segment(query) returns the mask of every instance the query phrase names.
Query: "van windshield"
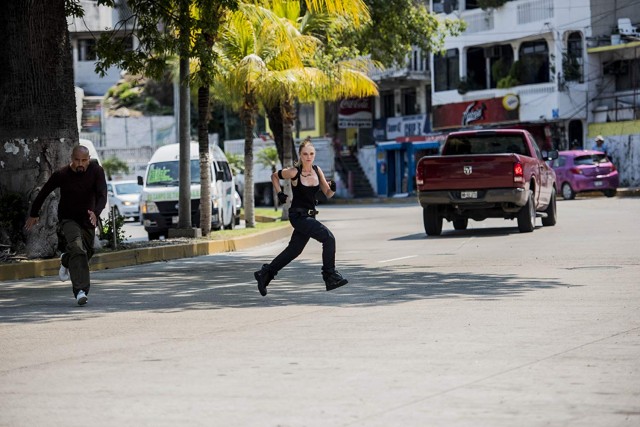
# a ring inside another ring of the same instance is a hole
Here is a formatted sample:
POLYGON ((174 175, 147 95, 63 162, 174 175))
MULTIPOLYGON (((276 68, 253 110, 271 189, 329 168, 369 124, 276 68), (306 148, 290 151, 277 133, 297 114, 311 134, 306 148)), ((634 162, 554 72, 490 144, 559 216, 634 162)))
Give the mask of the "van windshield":
MULTIPOLYGON (((166 162, 150 163, 147 175, 146 186, 175 186, 179 184, 179 161, 170 161, 166 162)), ((200 184, 200 169, 199 160, 190 160, 190 180, 192 184, 200 184)))

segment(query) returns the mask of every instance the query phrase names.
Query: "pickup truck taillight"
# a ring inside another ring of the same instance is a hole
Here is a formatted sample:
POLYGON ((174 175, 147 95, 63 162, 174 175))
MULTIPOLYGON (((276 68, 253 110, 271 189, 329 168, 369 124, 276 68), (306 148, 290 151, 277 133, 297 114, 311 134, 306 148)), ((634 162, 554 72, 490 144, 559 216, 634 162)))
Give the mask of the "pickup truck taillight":
POLYGON ((522 163, 519 162, 515 162, 513 168, 513 178, 515 183, 523 183, 524 181, 524 171, 522 163))

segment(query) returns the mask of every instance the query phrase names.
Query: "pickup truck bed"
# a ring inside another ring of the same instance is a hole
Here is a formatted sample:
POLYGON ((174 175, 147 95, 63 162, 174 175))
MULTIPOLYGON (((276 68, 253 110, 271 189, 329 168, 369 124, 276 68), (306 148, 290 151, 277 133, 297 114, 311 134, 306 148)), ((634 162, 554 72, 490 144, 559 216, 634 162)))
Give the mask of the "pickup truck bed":
POLYGON ((423 221, 427 235, 441 235, 443 220, 452 221, 455 229, 467 229, 469 219, 481 221, 487 218, 517 219, 520 232, 534 231, 536 215, 543 218, 543 225, 554 225, 556 221, 555 174, 545 161, 556 156, 558 152, 541 153, 531 135, 526 131, 518 129, 504 130, 455 132, 450 134, 444 144, 441 156, 425 156, 418 162, 416 174, 419 201, 423 208, 423 221))

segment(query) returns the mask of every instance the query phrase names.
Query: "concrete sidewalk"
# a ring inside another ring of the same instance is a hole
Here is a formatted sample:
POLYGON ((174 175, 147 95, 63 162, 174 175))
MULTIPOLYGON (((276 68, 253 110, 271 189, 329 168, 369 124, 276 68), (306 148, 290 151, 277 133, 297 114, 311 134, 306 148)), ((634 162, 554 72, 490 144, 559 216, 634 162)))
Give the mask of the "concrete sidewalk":
MULTIPOLYGON (((281 227, 276 228, 246 236, 236 237, 224 240, 196 241, 188 243, 170 244, 159 246, 98 253, 91 259, 90 266, 92 271, 110 269, 173 259, 193 257, 240 250, 285 238, 291 234, 293 228, 287 223, 283 223, 281 227)), ((59 257, 50 259, 38 259, 14 263, 0 264, 0 281, 12 280, 57 275, 60 265, 59 257)))

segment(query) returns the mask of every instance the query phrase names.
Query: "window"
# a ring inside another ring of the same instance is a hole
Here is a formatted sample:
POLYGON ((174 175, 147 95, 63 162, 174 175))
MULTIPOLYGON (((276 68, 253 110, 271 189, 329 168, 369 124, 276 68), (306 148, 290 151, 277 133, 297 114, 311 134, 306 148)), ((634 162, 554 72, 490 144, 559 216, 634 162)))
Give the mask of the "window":
POLYGON ((300 130, 303 131, 315 130, 315 103, 299 103, 298 121, 300 125, 300 130))
POLYGON ((403 89, 402 92, 403 114, 406 115, 412 115, 417 113, 416 109, 417 97, 415 88, 410 89, 403 89))
POLYGON ((96 43, 94 39, 90 38, 91 39, 78 39, 78 61, 93 61, 97 59, 96 48, 96 43))
POLYGON ((583 46, 581 33, 577 32, 572 32, 567 39, 567 49, 566 54, 563 55, 563 69, 564 79, 567 81, 576 81, 583 82, 583 76, 582 66, 583 62, 583 46))
POLYGON ((521 45, 519 52, 519 58, 520 66, 518 72, 518 81, 523 85, 541 83, 545 83, 550 81, 549 69, 549 53, 546 41, 542 40, 535 40, 537 41, 526 42, 521 45))
POLYGON ((632 60, 618 60, 605 64, 603 71, 606 74, 615 76, 615 90, 617 91, 634 90, 640 88, 640 59, 634 59, 632 60))
POLYGON ((382 103, 381 107, 382 111, 381 117, 395 117, 395 97, 393 92, 381 92, 382 103))
POLYGON ((457 49, 451 49, 446 51, 444 55, 434 55, 434 78, 435 82, 434 87, 436 92, 457 89, 460 80, 459 75, 459 53, 457 49))

